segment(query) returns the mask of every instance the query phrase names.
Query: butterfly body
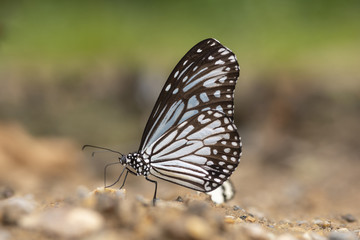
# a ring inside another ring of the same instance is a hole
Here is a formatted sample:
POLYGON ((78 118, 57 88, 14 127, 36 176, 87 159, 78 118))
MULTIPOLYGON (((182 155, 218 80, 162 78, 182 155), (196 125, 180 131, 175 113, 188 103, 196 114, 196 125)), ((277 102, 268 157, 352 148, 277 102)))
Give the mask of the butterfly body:
POLYGON ((146 176, 148 176, 150 168, 150 161, 148 158, 144 159, 142 154, 135 152, 133 153, 129 153, 129 154, 125 156, 125 154, 120 160, 120 162, 124 165, 130 166, 132 168, 136 171, 136 175, 141 176, 141 175, 146 176))

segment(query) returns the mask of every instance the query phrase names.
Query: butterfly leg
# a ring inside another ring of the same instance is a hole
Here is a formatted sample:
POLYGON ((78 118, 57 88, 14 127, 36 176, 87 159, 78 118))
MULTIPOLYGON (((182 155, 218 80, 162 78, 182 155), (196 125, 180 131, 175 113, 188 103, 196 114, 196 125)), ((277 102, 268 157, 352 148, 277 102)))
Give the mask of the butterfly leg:
MULTIPOLYGON (((119 189, 122 189, 124 186, 128 175, 129 171, 127 171, 124 178, 123 182, 119 189)), ((124 168, 123 172, 125 170, 124 168)))
POLYGON ((146 175, 145 179, 146 177, 146 181, 147 180, 155 184, 155 189, 153 199, 153 206, 155 206, 156 199, 157 189, 157 181, 149 179, 146 175))
POLYGON ((106 165, 104 168, 104 188, 108 188, 111 187, 117 183, 121 178, 124 172, 125 168, 123 170, 116 181, 112 184, 107 186, 106 183, 106 178, 107 168, 112 165, 119 164, 119 162, 114 162, 116 163, 111 163, 106 165))
POLYGON ((137 174, 133 172, 128 168, 127 168, 128 167, 124 168, 123 172, 125 169, 127 170, 127 171, 122 184, 120 188, 118 189, 122 189, 125 184, 128 174, 129 173, 133 174, 133 175, 137 176, 137 174))

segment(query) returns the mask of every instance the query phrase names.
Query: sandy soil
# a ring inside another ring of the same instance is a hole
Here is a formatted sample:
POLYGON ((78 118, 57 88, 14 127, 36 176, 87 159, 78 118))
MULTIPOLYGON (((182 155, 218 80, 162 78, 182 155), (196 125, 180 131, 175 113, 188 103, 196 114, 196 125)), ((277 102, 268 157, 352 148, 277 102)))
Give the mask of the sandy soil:
MULTIPOLYGON (((259 144, 265 141, 254 137, 244 146, 245 151, 239 167, 232 177, 237 191, 235 198, 226 204, 218 205, 213 204, 207 195, 159 181, 158 201, 155 207, 150 204, 153 192, 153 185, 141 177, 129 176, 125 188, 121 190, 111 189, 103 190, 103 162, 98 162, 81 151, 81 145, 66 139, 33 138, 21 127, 15 124, 0 124, 0 240, 17 239, 216 239, 358 239, 360 235, 360 173, 360 163, 338 151, 334 153, 332 144, 324 148, 318 146, 312 147, 300 142, 296 144, 299 148, 290 155, 291 161, 286 165, 264 162, 265 156, 259 144)), ((120 170, 114 167, 107 180, 115 179, 120 170)))

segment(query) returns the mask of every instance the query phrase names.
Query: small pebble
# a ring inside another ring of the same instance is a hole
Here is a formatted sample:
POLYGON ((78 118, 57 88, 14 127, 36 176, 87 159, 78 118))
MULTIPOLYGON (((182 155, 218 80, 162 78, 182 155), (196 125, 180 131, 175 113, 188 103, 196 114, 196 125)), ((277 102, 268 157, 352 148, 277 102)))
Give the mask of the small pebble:
POLYGON ((300 220, 295 222, 297 223, 295 224, 300 225, 304 225, 309 223, 305 220, 300 220))
POLYGON ((324 221, 317 219, 315 220, 313 220, 312 223, 317 225, 322 228, 326 228, 331 227, 331 222, 329 221, 324 221))
POLYGON ((251 216, 247 216, 246 220, 247 222, 251 222, 252 223, 256 221, 256 219, 255 218, 251 216))
POLYGON ((279 236, 275 239, 280 240, 297 240, 297 238, 289 234, 283 234, 279 236))
POLYGON ((8 240, 12 239, 11 236, 11 235, 8 231, 1 229, 0 230, 0 240, 8 240))
POLYGON ((350 223, 357 221, 357 220, 354 216, 350 214, 347 214, 342 216, 341 215, 342 219, 343 219, 350 223))
POLYGON ((208 223, 203 219, 199 217, 195 216, 191 216, 186 220, 185 227, 187 234, 193 239, 209 239, 212 235, 212 230, 208 223))
POLYGON ((328 239, 331 240, 355 240, 358 238, 355 235, 349 232, 333 232, 329 234, 328 239))
POLYGON ((8 198, 13 196, 14 194, 14 190, 11 188, 7 186, 0 186, 0 200, 8 198))
POLYGON ((17 224, 20 219, 24 216, 30 213, 36 208, 37 204, 33 199, 33 195, 28 195, 24 197, 14 197, 8 198, 0 202, 0 221, 4 224, 17 224))
POLYGON ((234 216, 228 215, 227 216, 226 215, 224 219, 225 223, 230 223, 231 224, 235 223, 236 219, 234 216))
MULTIPOLYGON (((256 224, 245 224, 241 226, 247 236, 251 239, 262 240, 268 240, 273 239, 274 235, 272 234, 267 233, 260 225, 256 224)), ((249 239, 247 238, 245 237, 245 239, 249 239)))
POLYGON ((312 232, 307 232, 303 234, 302 237, 305 240, 326 240, 327 238, 316 233, 312 232))
POLYGON ((183 198, 180 196, 178 196, 175 201, 180 202, 184 202, 183 198))
POLYGON ((252 207, 246 210, 252 214, 248 214, 251 215, 252 217, 256 217, 257 219, 261 219, 265 218, 265 214, 257 209, 257 208, 252 207))
POLYGON ((236 205, 234 205, 233 208, 234 211, 242 210, 242 208, 240 206, 236 205))
POLYGON ((60 237, 65 238, 75 238, 82 237, 90 233, 96 232, 100 230, 104 224, 104 220, 100 214, 92 210, 77 207, 75 208, 53 208, 41 213, 31 214, 26 216, 21 219, 20 224, 21 227, 37 231, 43 231, 49 234, 54 234, 60 237))

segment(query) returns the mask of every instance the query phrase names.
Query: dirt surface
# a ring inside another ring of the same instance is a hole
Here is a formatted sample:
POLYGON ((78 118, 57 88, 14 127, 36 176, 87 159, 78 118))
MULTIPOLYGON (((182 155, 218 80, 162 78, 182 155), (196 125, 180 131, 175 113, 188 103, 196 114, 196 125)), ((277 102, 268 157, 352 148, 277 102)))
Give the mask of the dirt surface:
MULTIPOLYGON (((87 154, 81 151, 81 145, 66 139, 33 138, 22 127, 15 124, 0 124, 0 240, 17 239, 181 239, 319 239, 360 239, 360 176, 359 172, 360 164, 340 151, 333 151, 336 146, 330 144, 313 146, 293 139, 298 147, 289 158, 294 159, 287 165, 263 163, 264 153, 260 144, 269 144, 269 148, 281 144, 273 133, 261 134, 261 138, 254 135, 244 143, 244 154, 239 167, 232 177, 237 192, 235 198, 226 204, 215 205, 207 195, 159 181, 158 200, 155 207, 151 204, 154 185, 141 177, 129 176, 124 189, 103 189, 102 175, 104 164, 97 162, 87 154)), ((108 177, 109 182, 117 178, 120 168, 115 165, 108 177)), ((111 156, 112 160, 116 161, 116 156, 111 156)))

